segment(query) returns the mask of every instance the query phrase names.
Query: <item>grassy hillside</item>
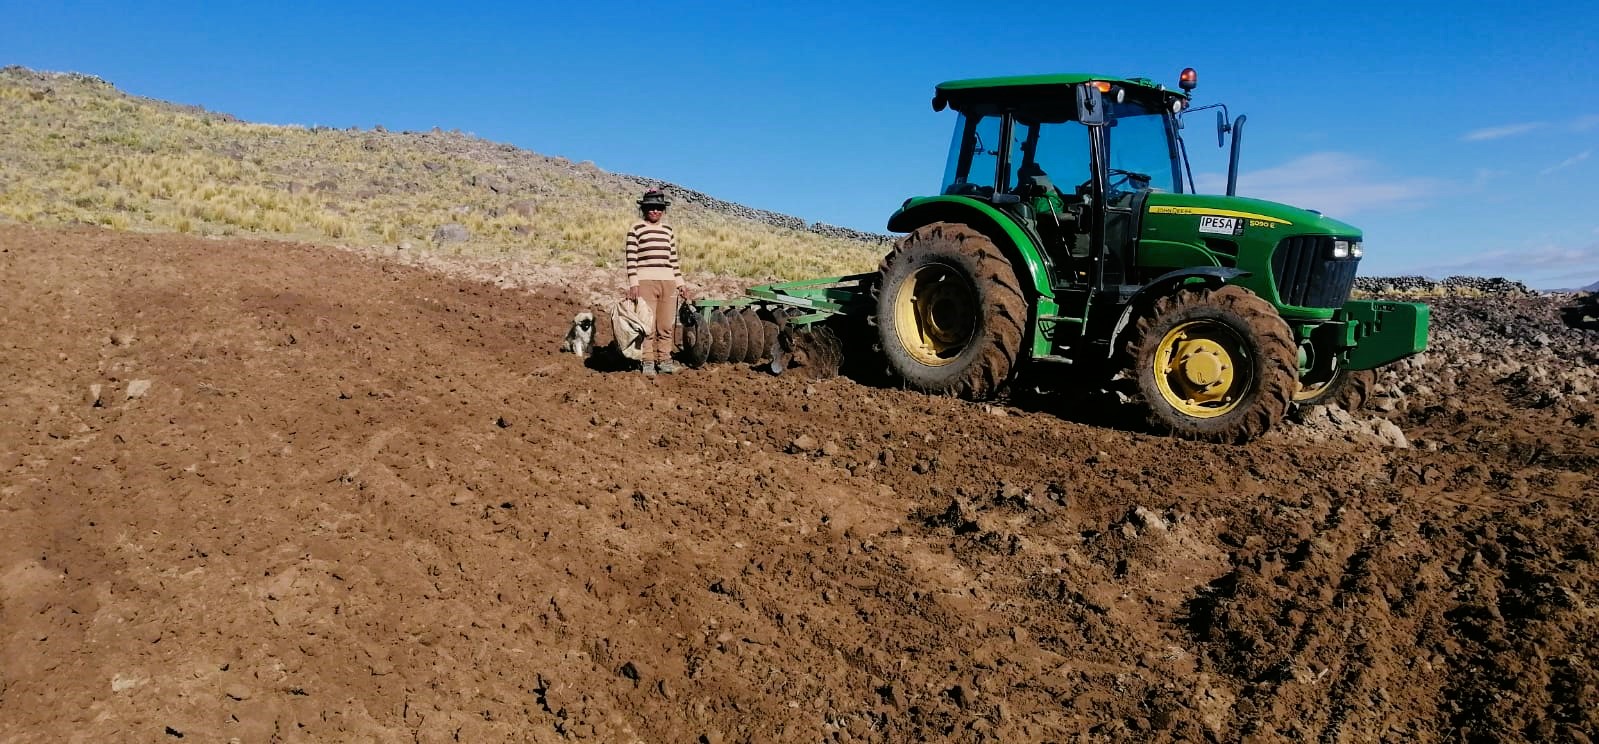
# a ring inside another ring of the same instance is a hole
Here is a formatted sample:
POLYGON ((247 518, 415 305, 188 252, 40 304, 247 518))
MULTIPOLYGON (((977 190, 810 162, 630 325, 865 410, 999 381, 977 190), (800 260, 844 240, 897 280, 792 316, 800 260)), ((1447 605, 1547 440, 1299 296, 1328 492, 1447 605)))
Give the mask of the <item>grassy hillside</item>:
MULTIPOLYGON (((40 224, 93 223, 120 230, 169 231, 203 235, 244 235, 352 245, 405 245, 411 250, 478 255, 502 255, 563 264, 606 267, 620 265, 622 236, 637 213, 632 202, 644 188, 662 184, 453 132, 397 132, 251 124, 223 114, 126 95, 98 78, 9 67, 0 71, 0 220, 40 224), (440 227, 458 224, 471 237, 450 241, 440 227)), ((756 278, 792 278, 859 271, 873 267, 885 248, 881 243, 820 234, 795 219, 752 210, 667 185, 676 198, 671 217, 683 235, 685 259, 690 271, 756 278)))

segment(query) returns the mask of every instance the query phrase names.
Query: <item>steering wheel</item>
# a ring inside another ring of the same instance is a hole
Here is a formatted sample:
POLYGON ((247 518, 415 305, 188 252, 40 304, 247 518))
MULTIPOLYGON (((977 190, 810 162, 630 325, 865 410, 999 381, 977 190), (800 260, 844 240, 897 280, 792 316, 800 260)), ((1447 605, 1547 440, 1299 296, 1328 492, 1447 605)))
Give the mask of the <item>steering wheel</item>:
MULTIPOLYGON (((1107 186, 1107 193, 1127 192, 1147 188, 1152 179, 1150 175, 1138 172, 1115 168, 1111 168, 1107 172, 1108 177, 1107 186), (1120 184, 1134 187, 1130 189, 1118 188, 1120 184)), ((1079 184, 1076 191, 1079 195, 1086 194, 1091 190, 1092 180, 1079 184)))
POLYGON ((1149 174, 1114 168, 1108 170, 1109 179, 1107 185, 1108 191, 1119 191, 1116 187, 1119 182, 1135 188, 1130 190, 1146 189, 1153 178, 1149 174), (1137 182, 1142 182, 1142 185, 1137 185, 1137 182))

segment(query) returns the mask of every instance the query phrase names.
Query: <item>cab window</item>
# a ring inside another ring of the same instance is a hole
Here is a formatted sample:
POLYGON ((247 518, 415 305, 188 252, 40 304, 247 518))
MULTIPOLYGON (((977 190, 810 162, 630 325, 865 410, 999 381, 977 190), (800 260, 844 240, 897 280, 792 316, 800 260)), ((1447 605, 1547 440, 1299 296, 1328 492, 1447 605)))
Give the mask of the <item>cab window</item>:
POLYGON ((959 119, 951 146, 941 190, 942 194, 957 194, 986 197, 993 194, 1001 144, 1001 118, 997 115, 969 115, 962 113, 959 119))

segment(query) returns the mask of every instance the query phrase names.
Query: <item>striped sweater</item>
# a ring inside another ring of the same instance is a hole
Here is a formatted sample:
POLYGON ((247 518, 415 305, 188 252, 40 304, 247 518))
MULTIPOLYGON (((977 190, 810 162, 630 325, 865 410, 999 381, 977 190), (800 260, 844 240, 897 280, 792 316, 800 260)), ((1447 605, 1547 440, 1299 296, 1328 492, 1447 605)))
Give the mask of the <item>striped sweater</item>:
POLYGON ((640 280, 671 280, 680 285, 683 283, 674 231, 672 227, 664 222, 656 223, 640 220, 629 230, 626 240, 626 267, 629 286, 637 286, 640 280))

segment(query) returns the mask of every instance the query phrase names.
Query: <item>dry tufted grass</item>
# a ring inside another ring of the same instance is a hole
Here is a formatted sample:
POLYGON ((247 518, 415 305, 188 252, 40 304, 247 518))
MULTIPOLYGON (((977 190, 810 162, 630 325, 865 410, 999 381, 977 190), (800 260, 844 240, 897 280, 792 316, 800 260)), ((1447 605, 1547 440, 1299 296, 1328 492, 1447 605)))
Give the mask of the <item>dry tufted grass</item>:
MULTIPOLYGON (((15 67, 0 70, 0 101, 7 125, 0 128, 0 219, 35 224, 96 224, 118 230, 179 232, 207 236, 245 235, 358 246, 386 246, 459 255, 500 256, 567 265, 609 268, 620 267, 623 235, 636 216, 633 200, 651 182, 453 132, 405 133, 250 124, 226 115, 125 95, 107 83, 88 76, 37 72, 15 67), (451 222, 465 227, 472 236, 467 242, 434 244, 434 230, 451 222)), ((680 232, 686 267, 691 273, 766 279, 789 279, 863 271, 873 267, 886 246, 782 228, 681 200, 670 215, 680 232)))

